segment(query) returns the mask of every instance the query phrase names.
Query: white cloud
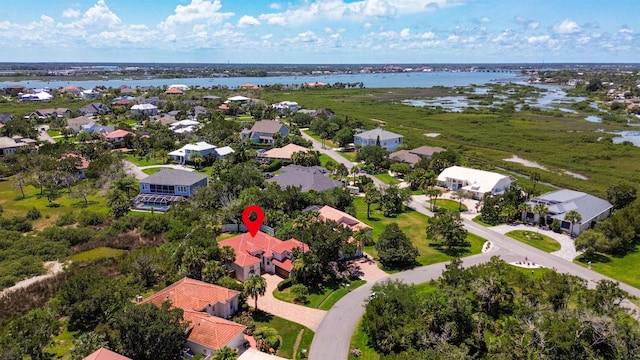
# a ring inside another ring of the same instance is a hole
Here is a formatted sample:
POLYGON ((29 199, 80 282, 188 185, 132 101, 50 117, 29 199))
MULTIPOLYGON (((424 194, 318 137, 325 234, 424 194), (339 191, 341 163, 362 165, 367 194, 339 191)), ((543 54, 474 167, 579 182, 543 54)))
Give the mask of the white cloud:
POLYGON ((426 32, 419 36, 422 39, 431 40, 429 39, 434 39, 436 38, 436 34, 432 32, 426 32))
POLYGON ((282 9, 282 5, 278 3, 271 3, 269 6, 271 9, 278 10, 282 9))
POLYGON ((527 38, 527 42, 532 45, 543 44, 549 41, 550 39, 551 38, 547 35, 543 35, 539 36, 532 36, 527 38))
POLYGON ((295 38, 295 41, 306 42, 317 42, 319 39, 314 32, 310 31, 306 31, 297 35, 295 38))
POLYGON ((238 22, 238 27, 242 28, 258 26, 262 23, 253 16, 243 15, 238 22))
POLYGON ((406 39, 410 37, 410 30, 407 28, 405 28, 401 30, 400 35, 401 38, 406 39))
POLYGON ((179 25, 201 21, 204 21, 209 24, 215 24, 223 22, 226 19, 235 15, 234 13, 224 12, 218 12, 222 7, 220 0, 216 0, 212 1, 208 0, 192 0, 189 5, 178 5, 175 10, 174 14, 168 16, 166 20, 160 24, 160 28, 169 28, 179 25))
POLYGON ((553 29, 555 33, 559 34, 564 35, 574 34, 580 32, 581 30, 580 26, 574 21, 569 19, 565 19, 565 20, 558 24, 554 25, 553 29))
POLYGON ((363 24, 363 28, 366 30, 370 30, 372 28, 372 24, 368 22, 367 22, 363 24))
POLYGON ((483 17, 478 20, 482 23, 489 23, 491 21, 490 18, 486 17, 483 17))
POLYGON ((536 21, 531 21, 527 26, 527 28, 531 30, 535 30, 539 28, 540 27, 540 23, 536 21))
POLYGON ((81 12, 79 10, 71 9, 67 9, 63 11, 62 16, 64 18, 77 18, 81 16, 81 12))
POLYGON ((272 38, 273 38, 273 34, 269 33, 270 34, 266 34, 262 36, 261 37, 262 40, 268 40, 272 38))

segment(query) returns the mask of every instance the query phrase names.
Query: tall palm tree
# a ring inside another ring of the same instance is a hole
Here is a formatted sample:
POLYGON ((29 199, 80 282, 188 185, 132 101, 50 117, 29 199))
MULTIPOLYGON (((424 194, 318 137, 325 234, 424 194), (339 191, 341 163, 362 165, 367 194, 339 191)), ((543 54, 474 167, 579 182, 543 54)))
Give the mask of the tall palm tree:
POLYGON ((524 203, 520 203, 517 208, 521 215, 521 219, 526 219, 526 214, 531 211, 532 211, 530 206, 527 203, 523 202, 524 203))
POLYGON ((205 159, 201 154, 197 153, 193 153, 190 157, 189 160, 195 164, 196 169, 200 169, 205 160, 205 159))
POLYGON ((581 215, 578 211, 574 210, 570 210, 565 214, 564 219, 565 220, 571 222, 570 235, 573 236, 573 230, 575 223, 579 223, 582 219, 581 215))
POLYGON ((225 346, 219 349, 215 352, 215 354, 212 359, 215 360, 235 360, 239 358, 238 350, 225 345, 225 346))
POLYGON ((380 197, 380 192, 378 188, 372 183, 365 185, 364 191, 365 195, 364 197, 364 201, 367 205, 367 219, 370 219, 370 208, 372 204, 378 202, 380 197))
POLYGON ((546 216, 548 213, 548 207, 543 203, 537 203, 534 207, 533 209, 535 213, 539 215, 539 223, 542 225, 544 221, 544 226, 546 226, 546 216))
POLYGON ((205 262, 202 271, 202 280, 211 283, 216 283, 218 279, 219 279, 225 275, 225 272, 219 261, 214 260, 210 260, 205 262))
POLYGON ((235 249, 231 246, 225 245, 220 250, 220 256, 224 263, 224 265, 226 272, 229 272, 231 268, 231 264, 235 261, 236 257, 235 249))
POLYGON ((202 276, 202 269, 205 264, 206 260, 206 256, 204 249, 198 246, 190 246, 185 249, 184 254, 182 258, 182 262, 186 267, 190 275, 199 280, 201 280, 202 276))
POLYGON ((254 299, 255 303, 254 308, 256 312, 258 309, 258 304, 257 306, 259 296, 263 296, 266 292, 267 284, 265 279, 261 276, 257 274, 253 274, 244 284, 244 292, 246 296, 254 299))

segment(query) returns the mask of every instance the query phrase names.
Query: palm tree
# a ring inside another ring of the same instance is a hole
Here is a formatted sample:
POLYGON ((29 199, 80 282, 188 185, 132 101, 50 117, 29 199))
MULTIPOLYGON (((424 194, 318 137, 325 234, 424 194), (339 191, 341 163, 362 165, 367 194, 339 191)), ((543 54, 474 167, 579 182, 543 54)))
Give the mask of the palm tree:
POLYGON ((521 215, 521 219, 526 219, 526 213, 530 212, 531 211, 531 207, 526 203, 522 202, 524 203, 520 203, 517 208, 521 215))
POLYGON ((257 274, 253 274, 244 284, 244 290, 245 296, 253 298, 255 302, 254 308, 256 312, 259 309, 257 304, 259 296, 263 296, 266 292, 267 284, 265 279, 261 276, 257 274))
POLYGON ((197 153, 193 153, 190 157, 189 160, 195 164, 196 169, 200 169, 202 164, 204 163, 205 159, 201 154, 197 153))
POLYGON ((220 256, 224 263, 225 270, 228 272, 230 271, 230 265, 235 261, 236 257, 235 249, 231 246, 225 245, 220 250, 220 256))
POLYGON ((238 350, 225 345, 225 346, 219 349, 215 352, 215 354, 212 359, 215 360, 235 360, 239 358, 238 350))
POLYGON ((545 203, 538 203, 533 207, 534 213, 535 213, 539 215, 539 223, 542 225, 544 221, 544 226, 546 226, 546 216, 548 212, 548 209, 545 203))
POLYGON ((459 207, 458 211, 462 211, 462 204, 463 200, 469 198, 469 196, 468 192, 462 189, 458 189, 455 193, 455 197, 457 197, 459 201, 459 207))
POLYGON ((130 193, 136 189, 136 180, 132 177, 127 176, 118 179, 114 181, 113 185, 119 190, 125 193, 128 200, 131 198, 130 193))
POLYGON ((370 208, 372 204, 377 202, 379 201, 380 193, 378 189, 374 184, 370 183, 365 186, 364 191, 365 192, 364 201, 367 205, 367 219, 370 219, 370 208))
POLYGON ((575 223, 579 223, 582 219, 581 215, 578 211, 574 210, 570 210, 565 214, 564 219, 565 220, 570 222, 571 224, 570 235, 573 236, 573 230, 575 223))
POLYGON ((429 196, 430 200, 431 207, 431 211, 434 211, 435 207, 435 203, 437 199, 437 198, 441 193, 438 189, 432 188, 430 188, 426 190, 426 194, 429 196))
POLYGON ((221 265, 219 261, 213 260, 208 260, 204 265, 202 269, 202 280, 211 283, 216 283, 218 279, 225 275, 225 272, 221 265))
POLYGON ((186 248, 186 249, 182 258, 182 263, 186 266, 188 271, 190 275, 199 280, 202 278, 202 270, 204 265, 206 261, 205 252, 201 247, 197 246, 190 246, 186 248))

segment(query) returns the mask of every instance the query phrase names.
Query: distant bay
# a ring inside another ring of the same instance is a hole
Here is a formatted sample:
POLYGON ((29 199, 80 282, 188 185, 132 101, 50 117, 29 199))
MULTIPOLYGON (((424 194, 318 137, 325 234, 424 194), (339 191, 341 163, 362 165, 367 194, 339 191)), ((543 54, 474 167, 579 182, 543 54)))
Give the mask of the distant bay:
POLYGON ((231 88, 237 88, 244 84, 254 84, 260 86, 277 84, 290 85, 298 85, 317 82, 330 84, 341 83, 362 83, 365 88, 399 88, 444 86, 445 87, 477 85, 498 82, 521 82, 526 79, 517 72, 496 72, 435 71, 431 72, 377 73, 341 74, 296 76, 258 77, 225 77, 203 78, 185 78, 163 79, 165 78, 91 80, 75 81, 68 79, 60 81, 32 81, 0 82, 0 87, 3 88, 17 84, 34 89, 48 88, 55 89, 73 85, 87 89, 102 86, 114 88, 127 85, 133 88, 140 87, 157 87, 168 86, 172 84, 183 84, 189 86, 209 87, 224 86, 231 88))

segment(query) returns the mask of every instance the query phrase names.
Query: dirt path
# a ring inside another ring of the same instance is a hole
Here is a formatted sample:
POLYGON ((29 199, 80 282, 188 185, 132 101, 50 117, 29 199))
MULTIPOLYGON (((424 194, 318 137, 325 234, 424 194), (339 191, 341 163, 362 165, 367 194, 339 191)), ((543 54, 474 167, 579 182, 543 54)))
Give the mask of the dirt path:
POLYGON ((294 345, 293 350, 293 360, 295 360, 302 337, 305 330, 303 329, 302 328, 299 332, 294 345))
POLYGON ((25 288, 31 285, 36 283, 47 279, 63 271, 64 271, 64 264, 58 261, 50 261, 44 263, 45 268, 47 268, 47 274, 43 275, 36 276, 28 279, 23 280, 17 283, 13 286, 5 289, 0 293, 0 298, 7 294, 11 292, 16 290, 25 288))

